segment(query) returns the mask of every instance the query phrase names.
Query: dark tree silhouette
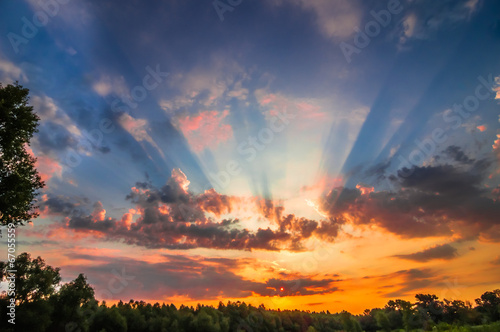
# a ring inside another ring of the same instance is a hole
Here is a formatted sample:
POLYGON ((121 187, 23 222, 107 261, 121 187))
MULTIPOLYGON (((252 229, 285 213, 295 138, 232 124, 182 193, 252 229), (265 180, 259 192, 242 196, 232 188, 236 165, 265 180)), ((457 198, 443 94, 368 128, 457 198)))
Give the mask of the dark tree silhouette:
POLYGON ((485 314, 490 322, 494 322, 500 319, 500 288, 491 292, 489 291, 482 294, 480 298, 476 299, 475 301, 478 306, 478 308, 481 312, 485 314))
POLYGON ((88 305, 93 301, 95 301, 93 288, 87 283, 86 277, 81 273, 75 280, 62 286, 61 287, 58 293, 51 297, 50 301, 54 309, 53 318, 53 323, 50 330, 55 332, 60 331, 65 331, 69 330, 71 326, 87 326, 86 317, 83 310, 81 308, 88 305))
POLYGON ((4 225, 11 223, 15 225, 23 224, 38 216, 34 206, 37 191, 45 185, 35 167, 36 159, 27 152, 26 148, 37 129, 39 118, 33 111, 33 107, 28 105, 28 98, 29 90, 16 83, 3 87, 0 83, 0 223, 4 225))
MULTIPOLYGON (((15 285, 16 289, 15 296, 16 302, 21 305, 27 302, 30 302, 47 299, 54 294, 56 285, 62 280, 59 273, 60 269, 46 265, 45 261, 40 256, 33 260, 30 254, 26 253, 22 253, 16 257, 14 264, 16 272, 15 275, 15 285)), ((0 280, 6 281, 7 275, 7 270, 9 270, 9 263, 4 262, 0 262, 0 280)))

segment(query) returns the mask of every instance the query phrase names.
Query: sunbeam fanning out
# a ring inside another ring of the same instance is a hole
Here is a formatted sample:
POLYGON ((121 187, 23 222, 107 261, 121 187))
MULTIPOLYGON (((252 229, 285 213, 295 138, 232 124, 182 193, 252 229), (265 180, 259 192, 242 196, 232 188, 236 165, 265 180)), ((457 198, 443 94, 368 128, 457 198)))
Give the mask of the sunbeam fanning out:
MULTIPOLYGON (((273 310, 303 310, 360 314, 367 308, 383 308, 390 298, 414 302, 416 294, 435 294, 441 299, 471 301, 485 292, 500 288, 500 53, 500 2, 495 0, 364 0, 174 1, 20 0, 0 2, 0 212, 2 218, 0 261, 9 260, 8 219, 13 219, 27 178, 38 179, 16 168, 25 164, 36 169, 45 186, 37 188, 30 225, 15 228, 15 255, 26 252, 60 268, 61 281, 54 290, 63 294, 81 272, 95 290, 95 300, 126 306, 129 300, 199 307, 233 302, 273 310), (34 118, 22 125, 21 101, 12 102, 16 85, 30 90, 26 102, 39 119, 37 128, 25 129, 34 118), (16 139, 32 130, 31 140, 16 139), (121 273, 121 285, 112 277, 121 273)), ((220 315, 203 313, 224 332, 228 330, 220 315)), ((385 318, 366 312, 380 331, 385 318)), ((164 321, 151 330, 179 331, 164 321)), ((9 290, 8 279, 1 279, 0 292, 9 290)), ((281 329, 307 331, 308 325, 281 329)), ((407 308, 398 301, 393 307, 402 312, 407 308)), ((493 321, 475 317, 477 325, 493 321)))

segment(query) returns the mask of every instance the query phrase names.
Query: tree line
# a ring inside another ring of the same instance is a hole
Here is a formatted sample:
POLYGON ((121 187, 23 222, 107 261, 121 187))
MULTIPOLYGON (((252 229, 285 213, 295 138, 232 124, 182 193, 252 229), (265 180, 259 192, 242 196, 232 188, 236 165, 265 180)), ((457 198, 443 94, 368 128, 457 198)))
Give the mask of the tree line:
POLYGON ((172 304, 149 303, 131 300, 127 303, 121 302, 108 306, 105 301, 96 301, 94 290, 82 273, 70 283, 61 284, 60 268, 49 267, 41 257, 33 258, 27 253, 22 253, 15 258, 14 264, 16 272, 13 279, 9 279, 10 262, 0 262, 0 281, 13 282, 14 292, 3 292, 0 296, 0 331, 19 331, 82 332, 86 331, 107 332, 185 332, 272 331, 294 331, 298 332, 331 331, 361 332, 390 331, 500 331, 500 289, 486 292, 475 300, 475 307, 471 303, 458 300, 441 300, 434 294, 416 294, 414 303, 399 299, 391 300, 382 308, 366 309, 361 315, 353 315, 346 311, 337 313, 296 310, 276 310, 268 309, 263 305, 256 307, 241 301, 221 303, 216 307, 198 304, 195 308, 182 305, 178 308, 172 304), (15 301, 15 325, 8 322, 11 298, 15 301))

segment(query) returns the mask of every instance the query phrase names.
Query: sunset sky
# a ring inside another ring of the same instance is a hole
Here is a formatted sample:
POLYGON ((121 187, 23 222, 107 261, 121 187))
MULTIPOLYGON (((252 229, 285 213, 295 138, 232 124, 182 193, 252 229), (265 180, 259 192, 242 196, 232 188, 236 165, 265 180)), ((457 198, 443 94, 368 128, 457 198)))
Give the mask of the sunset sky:
MULTIPOLYGON (((28 0, 0 2, 0 81, 4 86, 15 81, 30 89, 30 103, 41 119, 29 150, 38 158, 37 167, 46 185, 39 196, 40 217, 17 231, 17 254, 25 251, 45 259, 49 265, 60 267, 65 283, 84 272, 98 299, 110 302, 136 300, 192 305, 241 300, 270 308, 361 312, 399 298, 413 301, 415 293, 432 293, 441 298, 471 300, 500 286, 500 2, 495 0, 266 0, 211 0, 113 1, 28 0)), ((0 251, 0 258, 6 260, 7 249, 0 251)))

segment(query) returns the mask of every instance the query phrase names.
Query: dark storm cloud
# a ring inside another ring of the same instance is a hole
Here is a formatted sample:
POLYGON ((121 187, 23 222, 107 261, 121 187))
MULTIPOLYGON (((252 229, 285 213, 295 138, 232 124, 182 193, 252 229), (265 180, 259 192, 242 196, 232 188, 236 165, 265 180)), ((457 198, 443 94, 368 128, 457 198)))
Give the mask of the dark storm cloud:
POLYGON ((38 139, 38 147, 44 154, 48 154, 52 151, 63 151, 69 148, 75 148, 77 145, 77 141, 74 137, 64 126, 51 122, 46 122, 40 126, 39 131, 37 135, 38 139))
POLYGON ((485 159, 474 161, 454 147, 445 150, 460 164, 450 164, 416 167, 411 170, 404 169, 396 175, 389 178, 399 189, 395 191, 375 191, 364 194, 360 189, 340 187, 332 189, 325 197, 322 203, 322 208, 330 217, 331 222, 340 225, 346 222, 345 214, 350 215, 355 225, 376 224, 390 232, 405 238, 450 235, 455 234, 467 238, 480 238, 497 243, 500 239, 500 219, 500 201, 492 197, 492 192, 483 185, 489 175, 490 161, 485 159))
POLYGON ((84 198, 72 198, 61 196, 48 195, 48 199, 40 203, 40 209, 43 210, 47 209, 47 212, 53 214, 67 216, 72 216, 79 215, 87 213, 81 209, 85 207, 90 203, 88 199, 84 198))
POLYGON ((106 231, 112 229, 115 225, 115 221, 111 219, 106 220, 97 222, 93 220, 92 216, 76 216, 71 218, 68 223, 68 227, 76 230, 83 229, 87 230, 106 231))
POLYGON ((470 164, 474 162, 475 160, 468 157, 459 146, 450 146, 445 150, 443 151, 446 155, 457 162, 466 164, 470 164))
POLYGON ((48 213, 65 216, 65 227, 81 232, 92 231, 101 233, 102 237, 111 241, 120 241, 149 248, 185 249, 201 248, 245 250, 266 250, 277 251, 281 250, 298 251, 304 250, 302 241, 313 236, 332 242, 339 228, 324 221, 320 223, 290 214, 278 220, 279 229, 261 228, 252 231, 242 227, 237 219, 226 218, 217 223, 212 216, 219 217, 231 212, 233 204, 239 202, 239 198, 220 194, 211 189, 199 194, 194 194, 186 189, 189 182, 184 174, 178 170, 174 170, 171 177, 163 187, 157 189, 149 182, 138 182, 125 198, 135 204, 138 216, 133 222, 131 213, 124 214, 121 219, 107 217, 104 207, 99 201, 91 207, 88 201, 81 203, 70 203, 70 198, 58 197, 50 197, 44 204, 48 213))
POLYGON ((410 254, 402 255, 394 255, 393 257, 420 262, 425 262, 436 259, 449 260, 457 257, 457 249, 449 244, 442 244, 444 245, 439 245, 426 249, 422 251, 410 254))

